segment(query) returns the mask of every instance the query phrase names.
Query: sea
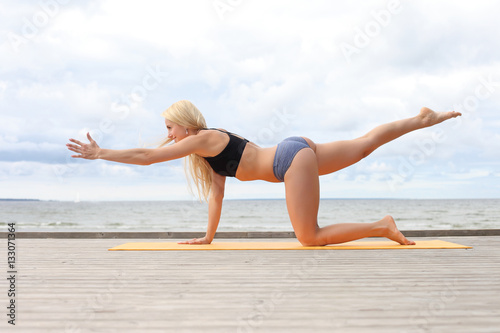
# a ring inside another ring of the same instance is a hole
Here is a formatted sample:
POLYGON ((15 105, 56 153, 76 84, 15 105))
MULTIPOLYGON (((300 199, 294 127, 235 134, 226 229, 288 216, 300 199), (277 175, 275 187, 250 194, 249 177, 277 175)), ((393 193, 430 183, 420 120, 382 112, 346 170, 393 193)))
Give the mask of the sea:
MULTIPOLYGON (((109 231, 197 231, 202 232, 206 230, 208 214, 208 204, 195 201, 113 201, 107 202, 27 201, 0 201, 0 231, 7 231, 8 224, 15 222, 17 231, 31 232, 38 231, 72 231, 76 232, 109 231)), ((464 229, 500 229, 500 199, 441 199, 437 200, 417 199, 321 199, 317 223, 321 226, 346 222, 374 222, 388 214, 394 217, 400 230, 441 230, 464 229)), ((225 200, 218 231, 293 231, 288 215, 285 200, 225 200)))

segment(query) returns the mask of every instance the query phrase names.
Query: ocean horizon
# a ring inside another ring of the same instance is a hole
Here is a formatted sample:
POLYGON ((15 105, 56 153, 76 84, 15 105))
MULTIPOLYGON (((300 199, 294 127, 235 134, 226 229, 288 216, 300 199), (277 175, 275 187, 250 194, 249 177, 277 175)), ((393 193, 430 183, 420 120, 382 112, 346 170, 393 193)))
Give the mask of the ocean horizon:
MULTIPOLYGON (((0 199, 0 230, 8 228, 6 224, 16 222, 17 231, 33 232, 52 231, 193 231, 201 232, 207 229, 208 204, 197 201, 50 201, 32 199, 16 200, 0 199)), ((350 198, 321 198, 318 220, 320 226, 337 223, 350 222, 373 222, 387 215, 393 215, 400 230, 442 230, 465 229, 499 229, 500 199, 414 199, 350 198)), ((293 231, 288 215, 285 199, 227 199, 224 203, 218 231, 293 231)))

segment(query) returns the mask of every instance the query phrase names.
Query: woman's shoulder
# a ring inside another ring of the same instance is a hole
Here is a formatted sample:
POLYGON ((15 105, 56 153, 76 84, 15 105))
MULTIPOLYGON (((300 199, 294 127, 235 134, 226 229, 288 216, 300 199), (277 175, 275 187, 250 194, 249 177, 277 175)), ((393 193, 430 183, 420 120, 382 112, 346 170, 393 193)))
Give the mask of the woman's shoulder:
POLYGON ((215 132, 230 133, 226 130, 221 128, 204 128, 200 130, 199 133, 206 132, 215 132))
POLYGON ((204 147, 204 151, 198 154, 201 156, 204 157, 209 157, 214 156, 221 152, 228 143, 230 141, 230 137, 225 132, 218 129, 209 128, 207 129, 200 130, 196 136, 198 144, 202 147, 204 147))
POLYGON ((215 140, 225 140, 231 133, 223 129, 217 128, 206 128, 199 131, 197 136, 201 137, 199 138, 209 139, 213 138, 215 140))
POLYGON ((196 135, 198 138, 203 140, 210 144, 213 144, 220 141, 226 141, 228 136, 229 132, 226 131, 222 129, 208 128, 199 131, 197 135, 196 135))

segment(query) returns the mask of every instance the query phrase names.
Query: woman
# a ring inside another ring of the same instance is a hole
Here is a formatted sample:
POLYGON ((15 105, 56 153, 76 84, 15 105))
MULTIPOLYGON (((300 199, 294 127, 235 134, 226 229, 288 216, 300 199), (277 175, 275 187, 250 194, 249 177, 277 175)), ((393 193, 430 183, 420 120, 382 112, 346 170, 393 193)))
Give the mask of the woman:
POLYGON ((416 244, 409 240, 398 230, 392 217, 388 215, 375 223, 341 223, 320 228, 317 223, 317 217, 319 205, 319 176, 329 174, 356 163, 384 144, 414 130, 431 126, 462 114, 455 112, 435 112, 428 108, 422 108, 417 116, 393 122, 379 126, 357 139, 317 144, 307 138, 297 137, 288 138, 276 146, 269 148, 262 148, 243 138, 221 129, 207 129, 204 117, 190 101, 179 101, 170 106, 163 114, 168 132, 168 136, 163 145, 155 149, 133 149, 119 150, 101 149, 88 133, 88 144, 70 138, 71 144, 67 144, 68 149, 78 154, 73 158, 100 159, 130 164, 145 165, 168 161, 188 156, 191 175, 198 189, 200 196, 209 202, 208 226, 205 237, 180 242, 184 244, 211 244, 220 220, 226 177, 231 176, 243 181, 260 180, 285 183, 287 208, 296 237, 305 246, 323 245, 341 243, 367 237, 385 237, 405 245, 416 244), (164 146, 173 140, 175 144, 164 146))

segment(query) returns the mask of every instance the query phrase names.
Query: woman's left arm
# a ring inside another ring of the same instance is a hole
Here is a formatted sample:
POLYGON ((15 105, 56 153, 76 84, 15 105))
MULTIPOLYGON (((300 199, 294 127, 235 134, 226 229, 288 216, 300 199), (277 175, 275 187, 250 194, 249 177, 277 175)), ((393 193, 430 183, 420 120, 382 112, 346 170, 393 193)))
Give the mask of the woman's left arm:
POLYGON ((196 238, 186 241, 179 242, 179 244, 189 244, 193 245, 202 244, 210 244, 213 240, 220 220, 225 188, 225 183, 226 177, 219 175, 212 171, 212 185, 209 199, 208 220, 208 224, 206 234, 203 238, 196 238))

